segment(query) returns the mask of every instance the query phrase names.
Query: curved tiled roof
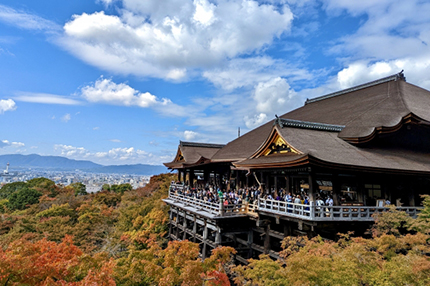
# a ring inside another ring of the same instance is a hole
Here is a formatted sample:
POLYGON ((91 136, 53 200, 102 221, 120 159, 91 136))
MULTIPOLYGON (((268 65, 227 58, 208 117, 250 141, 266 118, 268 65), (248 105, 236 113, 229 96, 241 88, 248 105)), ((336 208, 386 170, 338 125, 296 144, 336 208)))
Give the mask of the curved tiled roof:
MULTIPOLYGON (((378 128, 382 130, 386 128, 399 126, 405 118, 412 114, 421 119, 430 123, 430 92, 426 90, 405 82, 403 74, 398 74, 383 79, 335 93, 309 100, 304 106, 287 113, 279 117, 284 119, 309 122, 320 124, 345 126, 337 136, 351 142, 358 138, 370 138, 378 128)), ((272 123, 268 122, 229 143, 214 155, 212 159, 218 161, 238 161, 250 157, 263 143, 271 131, 272 123)))
POLYGON ((308 100, 305 105, 257 128, 230 142, 211 156, 210 162, 231 162, 238 168, 258 168, 288 166, 304 164, 311 161, 320 164, 334 164, 339 166, 397 171, 430 173, 430 147, 426 142, 430 142, 430 91, 421 88, 406 82, 404 77, 402 73, 334 93, 308 100), (256 151, 261 149, 273 133, 275 127, 282 138, 295 149, 300 150, 300 154, 274 154, 260 157, 256 151), (409 141, 404 144, 399 141, 409 141))
POLYGON ((181 168, 187 165, 197 164, 203 160, 207 161, 211 159, 213 155, 225 145, 221 144, 202 143, 196 142, 188 142, 180 141, 177 153, 174 160, 168 163, 164 163, 165 166, 169 168, 181 168), (183 156, 182 160, 177 160, 180 153, 183 156))

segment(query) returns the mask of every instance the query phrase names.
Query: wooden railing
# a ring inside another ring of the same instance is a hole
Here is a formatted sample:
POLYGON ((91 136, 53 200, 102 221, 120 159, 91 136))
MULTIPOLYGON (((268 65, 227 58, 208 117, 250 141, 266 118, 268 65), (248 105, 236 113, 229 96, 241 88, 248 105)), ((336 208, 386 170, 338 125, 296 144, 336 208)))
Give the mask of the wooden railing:
MULTIPOLYGON (((172 184, 169 191, 169 198, 175 201, 183 203, 186 206, 192 206, 217 216, 237 214, 245 214, 254 215, 260 212, 270 213, 299 219, 315 221, 374 221, 372 215, 376 213, 386 212, 390 209, 386 207, 358 206, 315 206, 312 201, 310 205, 298 204, 289 202, 265 199, 258 199, 255 203, 249 204, 245 202, 241 204, 231 204, 225 205, 222 201, 217 203, 206 201, 190 196, 185 195, 187 186, 172 184)), ((404 211, 412 217, 416 217, 422 208, 418 207, 396 207, 397 210, 404 211)))
MULTIPOLYGON (((270 213, 274 213, 290 217, 300 218, 300 219, 316 221, 374 221, 373 214, 389 211, 389 207, 356 206, 317 206, 312 203, 309 205, 297 204, 288 202, 272 200, 258 199, 258 211, 270 213)), ((418 207, 396 207, 397 210, 404 211, 411 216, 415 218, 422 208, 418 207)))
POLYGON ((193 197, 194 196, 189 196, 185 195, 184 188, 182 185, 178 186, 173 185, 169 191, 169 198, 175 201, 183 203, 186 206, 191 206, 195 207, 200 210, 202 210, 215 215, 230 215, 236 213, 246 213, 248 209, 246 204, 224 204, 223 201, 217 203, 211 202, 193 197))

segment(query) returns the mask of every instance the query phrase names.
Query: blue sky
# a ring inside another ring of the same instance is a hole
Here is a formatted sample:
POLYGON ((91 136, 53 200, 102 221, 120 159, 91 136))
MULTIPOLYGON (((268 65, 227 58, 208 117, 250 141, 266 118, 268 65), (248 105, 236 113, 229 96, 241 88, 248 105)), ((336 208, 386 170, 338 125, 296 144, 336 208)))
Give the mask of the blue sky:
POLYGON ((399 72, 403 69, 408 82, 430 90, 430 1, 363 0, 359 1, 329 0, 325 1, 309 0, 262 1, 240 0, 145 0, 6 1, 0 0, 0 154, 26 154, 57 155, 80 160, 89 160, 102 164, 159 164, 172 160, 180 140, 201 142, 226 143, 236 138, 238 127, 244 133, 303 104, 306 99, 332 92, 399 72))

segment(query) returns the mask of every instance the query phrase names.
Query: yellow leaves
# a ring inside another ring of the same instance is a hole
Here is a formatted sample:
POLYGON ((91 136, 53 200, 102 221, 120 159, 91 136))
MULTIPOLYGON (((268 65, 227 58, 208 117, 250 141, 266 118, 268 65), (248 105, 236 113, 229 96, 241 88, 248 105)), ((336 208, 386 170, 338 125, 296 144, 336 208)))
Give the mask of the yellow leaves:
POLYGON ((413 219, 404 211, 396 210, 396 206, 390 205, 387 212, 378 213, 378 212, 373 215, 375 222, 371 230, 374 237, 379 236, 385 234, 392 234, 396 236, 400 236, 412 223, 413 219))
POLYGON ((215 269, 221 265, 228 264, 232 265, 232 256, 238 252, 233 248, 231 247, 218 247, 214 249, 213 249, 210 257, 205 259, 204 264, 205 269, 215 269))
POLYGON ((167 248, 163 252, 164 261, 163 264, 164 267, 171 267, 177 269, 184 266, 185 261, 195 260, 198 258, 199 252, 199 248, 197 244, 184 240, 186 241, 169 241, 167 248))
POLYGON ((71 217, 76 216, 76 212, 72 209, 68 203, 64 203, 66 204, 59 205, 53 204, 49 209, 39 212, 36 216, 37 218, 50 217, 59 216, 66 217, 64 216, 69 216, 71 217))
POLYGON ((304 237, 289 237, 284 239, 283 244, 284 250, 280 253, 283 260, 274 261, 265 256, 260 256, 259 260, 250 259, 248 266, 238 266, 234 269, 237 276, 235 282, 239 285, 272 285, 283 285, 340 285, 430 285, 430 279, 429 236, 421 233, 398 236, 391 234, 383 234, 377 237, 369 239, 347 235, 343 235, 339 241, 335 242, 324 241, 319 237, 311 239, 304 237))
POLYGON ((259 259, 250 259, 248 266, 238 266, 233 269, 237 275, 234 279, 234 282, 238 285, 287 285, 285 279, 286 278, 281 271, 285 269, 282 265, 280 261, 274 261, 266 255, 260 255, 259 259))
POLYGON ((230 260, 230 253, 235 251, 231 248, 220 248, 210 257, 204 263, 199 257, 199 245, 188 241, 171 241, 166 248, 162 248, 152 240, 148 242, 147 248, 139 250, 132 250, 126 258, 118 259, 117 269, 115 270, 118 283, 124 285, 202 285, 208 277, 216 284, 206 284, 209 285, 230 285, 225 283, 225 273, 224 268, 230 260), (213 271, 218 271, 218 274, 208 274, 213 271))

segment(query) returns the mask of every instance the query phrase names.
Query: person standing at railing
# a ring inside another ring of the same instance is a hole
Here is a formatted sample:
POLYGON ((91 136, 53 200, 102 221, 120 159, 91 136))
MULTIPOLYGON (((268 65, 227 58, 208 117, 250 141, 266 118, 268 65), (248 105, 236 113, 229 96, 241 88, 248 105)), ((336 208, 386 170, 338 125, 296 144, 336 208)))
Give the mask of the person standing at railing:
POLYGON ((326 202, 324 203, 328 206, 333 206, 333 199, 329 196, 328 195, 326 202))
MULTIPOLYGON (((293 197, 292 197, 290 192, 286 195, 285 200, 288 203, 292 203, 293 201, 293 197)), ((291 204, 287 204, 288 213, 289 212, 291 212, 292 205, 291 204)))
MULTIPOLYGON (((309 198, 307 195, 304 200, 304 204, 307 205, 311 204, 309 202, 309 198)), ((309 207, 305 207, 305 210, 309 211, 307 210, 311 209, 309 207)))

